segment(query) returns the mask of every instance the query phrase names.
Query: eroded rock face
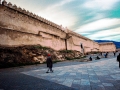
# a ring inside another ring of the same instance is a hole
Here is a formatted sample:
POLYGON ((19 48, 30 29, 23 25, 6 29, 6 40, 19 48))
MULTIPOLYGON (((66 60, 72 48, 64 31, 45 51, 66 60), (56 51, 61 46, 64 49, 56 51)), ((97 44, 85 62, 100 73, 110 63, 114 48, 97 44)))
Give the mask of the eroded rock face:
POLYGON ((4 47, 0 46, 0 67, 5 65, 8 64, 13 64, 17 65, 22 64, 26 64, 37 63, 35 62, 39 63, 43 63, 46 62, 47 54, 50 53, 53 61, 61 61, 68 60, 76 58, 80 58, 81 57, 81 53, 77 51, 70 51, 72 50, 64 51, 66 50, 60 51, 56 51, 52 49, 45 47, 43 47, 38 45, 34 45, 32 46, 28 46, 12 47, 4 47))

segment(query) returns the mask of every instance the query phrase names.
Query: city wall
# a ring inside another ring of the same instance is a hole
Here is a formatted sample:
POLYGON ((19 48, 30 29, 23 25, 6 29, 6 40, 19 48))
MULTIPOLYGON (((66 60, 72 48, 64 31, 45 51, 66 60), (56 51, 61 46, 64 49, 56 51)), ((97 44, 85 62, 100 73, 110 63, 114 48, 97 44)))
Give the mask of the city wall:
MULTIPOLYGON (((0 5, 0 36, 1 40, 0 41, 0 45, 9 46, 13 46, 30 45, 36 45, 38 44, 44 46, 49 47, 55 50, 65 50, 65 49, 69 50, 73 50, 82 51, 82 50, 80 46, 82 43, 85 52, 97 51, 101 51, 105 49, 102 48, 107 46, 105 45, 99 45, 98 43, 91 40, 76 33, 52 22, 34 14, 21 8, 11 4, 12 3, 8 3, 4 0, 0 5)), ((115 50, 115 49, 114 45, 112 45, 110 45, 109 50, 113 50, 115 50), (111 48, 111 46, 112 46, 112 49, 111 48)), ((109 45, 108 43, 107 45, 109 45)))
POLYGON ((68 36, 72 36, 68 39, 68 49, 70 50, 74 50, 76 47, 76 50, 80 50, 83 51, 79 48, 81 48, 80 46, 82 43, 84 50, 84 52, 99 51, 101 51, 97 49, 99 49, 99 44, 98 43, 93 41, 94 40, 90 40, 90 39, 85 37, 70 30, 69 30, 66 32, 70 35, 68 36))
POLYGON ((52 48, 56 50, 65 49, 65 44, 64 39, 66 36, 66 35, 65 31, 61 30, 61 27, 52 22, 49 21, 41 17, 39 17, 35 15, 30 12, 17 7, 15 4, 13 7, 11 3, 6 4, 6 2, 5 2, 1 5, 0 6, 0 26, 2 29, 0 31, 5 33, 1 33, 1 37, 4 39, 2 39, 0 44, 2 45, 17 46, 24 45, 28 45, 39 44, 43 46, 47 46, 52 48), (14 36, 16 38, 11 38, 14 36), (16 34, 16 32, 18 33, 20 34, 16 34), (5 42, 6 41, 8 42, 5 42))
POLYGON ((101 43, 99 44, 101 52, 109 52, 116 51, 116 47, 112 42, 109 42, 105 43, 101 43))

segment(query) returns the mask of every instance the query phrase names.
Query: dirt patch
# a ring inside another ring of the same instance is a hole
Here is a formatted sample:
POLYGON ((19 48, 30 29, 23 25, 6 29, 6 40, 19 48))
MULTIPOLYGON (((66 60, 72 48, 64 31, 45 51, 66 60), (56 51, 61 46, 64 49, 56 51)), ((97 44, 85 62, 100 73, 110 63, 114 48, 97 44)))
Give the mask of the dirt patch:
POLYGON ((76 51, 68 50, 56 51, 50 48, 39 46, 41 45, 34 45, 32 46, 27 46, 11 47, 6 47, 0 46, 0 68, 11 67, 25 65, 29 65, 33 64, 44 63, 46 62, 47 54, 50 53, 52 58, 53 62, 63 61, 65 60, 80 59, 82 55, 80 52, 76 51))

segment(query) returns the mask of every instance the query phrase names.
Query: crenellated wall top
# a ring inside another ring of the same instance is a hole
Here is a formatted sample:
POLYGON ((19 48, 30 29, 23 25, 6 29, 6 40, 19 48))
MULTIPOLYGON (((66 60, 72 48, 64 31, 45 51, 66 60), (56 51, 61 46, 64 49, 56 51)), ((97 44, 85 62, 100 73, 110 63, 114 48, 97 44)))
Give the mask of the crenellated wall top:
POLYGON ((72 34, 79 37, 83 39, 88 40, 88 38, 84 37, 81 35, 74 32, 70 30, 67 31, 69 32, 67 33, 72 34))
POLYGON ((76 33, 72 31, 67 29, 67 33, 69 33, 76 36, 81 38, 85 40, 92 41, 94 43, 98 44, 98 43, 88 38, 76 33))
POLYGON ((14 3, 14 6, 11 2, 7 3, 6 0, 3 0, 2 3, 1 2, 1 0, 0 0, 0 4, 3 4, 2 5, 15 10, 27 15, 36 19, 45 23, 54 27, 58 29, 60 29, 60 30, 65 32, 60 25, 58 25, 48 20, 37 15, 32 13, 33 12, 28 12, 30 11, 23 9, 25 8, 22 9, 21 7, 17 7, 14 3))

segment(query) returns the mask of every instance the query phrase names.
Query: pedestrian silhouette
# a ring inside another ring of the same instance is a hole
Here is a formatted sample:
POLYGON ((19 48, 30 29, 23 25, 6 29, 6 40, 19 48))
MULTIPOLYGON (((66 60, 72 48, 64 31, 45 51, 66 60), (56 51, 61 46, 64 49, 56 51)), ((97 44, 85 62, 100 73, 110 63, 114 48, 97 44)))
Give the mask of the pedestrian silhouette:
POLYGON ((115 57, 116 53, 116 52, 113 52, 115 57))
POLYGON ((92 57, 90 56, 89 60, 92 61, 92 57))
POLYGON ((119 63, 119 69, 120 67, 120 52, 118 56, 117 55, 117 60, 119 63))
POLYGON ((48 71, 53 72, 52 68, 53 64, 52 62, 51 55, 49 53, 46 61, 48 69, 46 73, 48 73, 50 72, 48 71))
POLYGON ((97 55, 96 60, 100 59, 97 55))
POLYGON ((105 55, 105 58, 109 57, 108 56, 108 51, 105 55))

